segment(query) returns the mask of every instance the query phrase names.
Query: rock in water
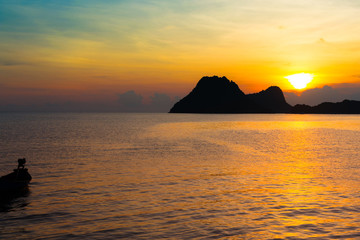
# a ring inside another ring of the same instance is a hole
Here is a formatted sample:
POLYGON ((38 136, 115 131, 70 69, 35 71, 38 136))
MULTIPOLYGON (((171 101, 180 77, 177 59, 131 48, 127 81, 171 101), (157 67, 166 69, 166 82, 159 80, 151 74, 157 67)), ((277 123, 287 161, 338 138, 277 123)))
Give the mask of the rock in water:
POLYGON ((171 113, 263 113, 286 112, 290 112, 291 106, 287 104, 280 88, 276 87, 272 87, 266 90, 256 94, 246 95, 241 91, 235 82, 229 80, 225 77, 220 77, 215 76, 211 77, 204 77, 198 82, 196 86, 189 94, 174 105, 170 112, 171 113))

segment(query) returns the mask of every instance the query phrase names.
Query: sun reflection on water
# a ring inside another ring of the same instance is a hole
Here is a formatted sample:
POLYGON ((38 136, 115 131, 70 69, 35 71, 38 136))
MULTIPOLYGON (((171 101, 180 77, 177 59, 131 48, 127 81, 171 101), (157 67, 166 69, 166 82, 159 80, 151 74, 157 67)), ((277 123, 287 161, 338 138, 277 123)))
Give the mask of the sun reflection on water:
POLYGON ((13 239, 23 232, 22 237, 66 239, 70 237, 84 239, 95 238, 159 239, 164 238, 185 239, 309 239, 343 239, 360 237, 360 143, 360 116, 296 115, 170 115, 113 114, 106 116, 97 114, 45 116, 21 119, 21 124, 14 124, 11 118, 2 129, 5 134, 0 135, 4 149, 10 149, 16 142, 19 152, 30 155, 29 159, 33 181, 30 187, 32 193, 27 198, 28 205, 0 216, 6 219, 1 221, 0 232, 5 238, 13 239), (41 134, 22 136, 30 130, 41 134))
MULTIPOLYGON (((359 130, 359 123, 315 121, 295 121, 263 122, 206 122, 166 124, 155 126, 165 139, 194 138, 200 138, 205 142, 228 149, 223 156, 226 160, 222 166, 223 174, 213 175, 216 179, 211 180, 212 189, 224 189, 217 194, 221 196, 221 202, 226 205, 226 209, 236 209, 241 215, 242 220, 235 218, 231 227, 252 225, 261 228, 261 235, 245 235, 249 237, 267 238, 280 236, 285 237, 320 237, 329 235, 336 236, 346 235, 346 228, 351 232, 353 221, 345 221, 344 217, 356 221, 360 209, 358 205, 354 212, 346 210, 352 207, 354 199, 351 193, 357 187, 347 182, 344 166, 349 159, 343 156, 341 160, 335 158, 341 156, 335 151, 341 148, 354 152, 347 144, 352 139, 347 139, 342 146, 333 146, 339 143, 337 133, 332 130, 342 131, 359 130), (335 147, 329 149, 323 147, 335 147)), ((204 209, 209 209, 208 203, 202 205, 204 209)))

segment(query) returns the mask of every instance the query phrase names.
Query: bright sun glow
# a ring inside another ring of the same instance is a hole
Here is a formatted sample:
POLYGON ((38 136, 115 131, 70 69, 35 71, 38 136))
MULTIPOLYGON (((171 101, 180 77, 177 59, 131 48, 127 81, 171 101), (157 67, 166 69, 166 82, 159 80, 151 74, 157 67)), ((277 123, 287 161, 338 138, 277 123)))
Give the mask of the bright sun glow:
POLYGON ((298 89, 302 89, 306 87, 308 83, 310 83, 312 80, 314 76, 313 74, 305 73, 297 73, 299 74, 295 74, 284 77, 287 78, 289 82, 293 85, 294 88, 298 89))

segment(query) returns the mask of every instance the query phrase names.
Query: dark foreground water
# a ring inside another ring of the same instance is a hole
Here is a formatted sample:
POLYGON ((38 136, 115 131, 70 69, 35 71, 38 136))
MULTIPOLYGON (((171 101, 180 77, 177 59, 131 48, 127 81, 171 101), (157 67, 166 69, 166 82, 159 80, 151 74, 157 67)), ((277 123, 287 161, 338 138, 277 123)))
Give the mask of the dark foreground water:
POLYGON ((201 115, 165 114, 4 114, 0 116, 0 175, 8 174, 16 165, 17 158, 26 157, 28 161, 27 166, 34 177, 28 191, 0 202, 0 239, 158 239, 162 238, 181 239, 360 239, 360 116, 348 115, 201 115))

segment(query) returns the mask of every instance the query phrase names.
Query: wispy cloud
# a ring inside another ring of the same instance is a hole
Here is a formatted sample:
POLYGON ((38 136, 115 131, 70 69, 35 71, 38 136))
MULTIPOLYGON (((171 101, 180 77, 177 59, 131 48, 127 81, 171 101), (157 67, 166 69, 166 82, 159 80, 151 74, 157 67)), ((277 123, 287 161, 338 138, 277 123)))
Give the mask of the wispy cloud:
POLYGON ((20 61, 10 60, 0 60, 0 66, 10 67, 12 66, 16 66, 31 65, 32 63, 20 61))

